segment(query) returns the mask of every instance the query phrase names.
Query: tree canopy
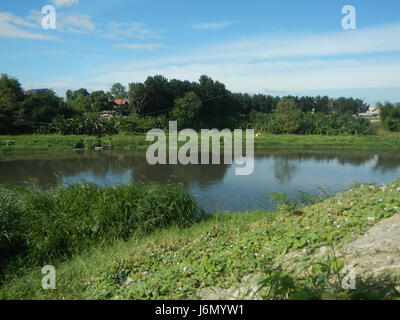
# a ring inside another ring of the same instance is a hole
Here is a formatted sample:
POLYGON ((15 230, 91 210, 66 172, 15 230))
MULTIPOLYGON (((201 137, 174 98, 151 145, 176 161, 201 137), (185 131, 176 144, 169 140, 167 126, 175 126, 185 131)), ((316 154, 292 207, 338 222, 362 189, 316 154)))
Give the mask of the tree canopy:
MULTIPOLYGON (((164 127, 172 120, 177 120, 180 128, 184 127, 197 129, 252 128, 273 133, 338 134, 363 134, 372 132, 370 123, 353 115, 364 112, 370 107, 363 100, 343 97, 333 98, 326 96, 290 96, 281 97, 262 94, 234 93, 228 90, 224 84, 206 75, 202 75, 197 82, 184 81, 176 79, 168 79, 161 75, 150 76, 143 82, 129 83, 127 88, 120 83, 114 83, 109 91, 97 90, 90 92, 85 88, 74 90, 67 90, 65 100, 56 96, 51 90, 33 91, 25 94, 18 80, 3 73, 0 79, 0 133, 15 133, 45 131, 47 125, 49 132, 112 132, 114 127, 133 132, 146 132, 147 129, 164 127), (129 100, 129 106, 118 106, 114 104, 115 99, 129 100), (101 111, 107 111, 106 117, 112 117, 114 122, 103 123, 101 111), (98 131, 95 127, 101 123, 102 128, 112 128, 98 131), (71 130, 81 122, 81 129, 71 130), (53 129, 56 122, 59 128, 65 128, 61 130, 53 129)), ((399 116, 399 105, 380 105, 382 112, 382 123, 388 130, 400 131, 399 116)))

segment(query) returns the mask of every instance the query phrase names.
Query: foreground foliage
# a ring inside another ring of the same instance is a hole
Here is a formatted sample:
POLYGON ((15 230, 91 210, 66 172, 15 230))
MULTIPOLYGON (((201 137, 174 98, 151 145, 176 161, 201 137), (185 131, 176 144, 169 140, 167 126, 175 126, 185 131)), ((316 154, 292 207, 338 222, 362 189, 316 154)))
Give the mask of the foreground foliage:
POLYGON ((171 224, 176 224, 182 227, 187 226, 194 221, 198 213, 196 202, 188 192, 179 186, 171 185, 135 184, 127 186, 119 186, 111 188, 102 188, 88 184, 78 184, 65 187, 58 187, 45 191, 35 186, 27 187, 0 187, 0 253, 1 269, 24 266, 35 266, 45 263, 54 263, 60 259, 67 258, 92 246, 112 242, 119 239, 127 239, 135 233, 145 234, 157 228, 161 228, 171 224))
POLYGON ((342 263, 333 257, 314 266, 308 261, 302 261, 302 268, 297 272, 289 272, 280 261, 287 253, 301 251, 311 258, 320 246, 335 246, 343 242, 352 240, 378 221, 399 213, 400 201, 400 180, 384 186, 369 185, 361 186, 316 204, 304 207, 297 202, 292 206, 284 199, 276 212, 259 212, 242 214, 222 213, 211 216, 182 231, 175 227, 163 229, 145 237, 135 236, 126 242, 120 242, 110 246, 100 247, 89 253, 83 253, 63 263, 57 264, 57 290, 49 292, 41 289, 41 275, 39 271, 28 272, 25 276, 6 283, 0 290, 0 298, 71 299, 177 299, 200 298, 199 291, 206 288, 229 288, 239 283, 249 274, 260 274, 261 289, 260 293, 264 299, 348 299, 391 298, 399 296, 394 287, 394 279, 389 283, 376 279, 362 280, 357 278, 357 290, 345 290, 338 286, 339 281, 335 276, 342 263))

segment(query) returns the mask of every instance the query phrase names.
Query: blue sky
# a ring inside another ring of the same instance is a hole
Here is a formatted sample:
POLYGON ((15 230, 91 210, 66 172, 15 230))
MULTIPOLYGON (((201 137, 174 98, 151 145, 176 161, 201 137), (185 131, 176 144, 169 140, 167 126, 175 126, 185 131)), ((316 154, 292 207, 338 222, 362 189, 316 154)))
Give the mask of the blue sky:
POLYGON ((38 88, 51 88, 61 95, 68 89, 88 88, 89 90, 108 89, 115 81, 126 85, 130 82, 144 81, 148 75, 162 74, 168 78, 196 81, 203 73, 224 82, 229 90, 236 92, 307 95, 352 96, 366 99, 370 103, 385 101, 400 102, 400 1, 396 0, 309 0, 305 1, 289 0, 210 1, 156 0, 46 0, 34 0, 26 1, 2 0, 0 6, 0 72, 17 77, 25 89, 38 88), (57 30, 45 30, 41 29, 42 7, 49 4, 55 6, 57 11, 57 30), (341 23, 343 16, 341 10, 344 5, 352 5, 356 8, 357 30, 344 30, 341 23))

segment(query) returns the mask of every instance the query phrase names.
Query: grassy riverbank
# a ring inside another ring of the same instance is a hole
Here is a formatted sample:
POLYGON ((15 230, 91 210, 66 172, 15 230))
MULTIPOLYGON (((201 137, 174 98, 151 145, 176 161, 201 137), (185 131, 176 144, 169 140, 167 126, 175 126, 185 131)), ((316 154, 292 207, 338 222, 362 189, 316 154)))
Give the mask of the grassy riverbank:
MULTIPOLYGON (((143 149, 150 145, 146 140, 146 134, 129 134, 121 133, 116 135, 99 137, 74 135, 70 136, 54 135, 29 135, 7 136, 0 136, 0 152, 9 152, 18 151, 22 152, 41 151, 53 151, 72 150, 78 148, 93 149, 96 147, 111 145, 114 149, 143 149)), ((277 135, 263 134, 259 137, 255 137, 255 149, 274 148, 278 147, 291 148, 328 149, 389 149, 400 150, 400 133, 392 133, 381 131, 377 135, 365 136, 331 136, 309 135, 277 135)))
MULTIPOLYGON (((378 221, 399 213, 400 203, 400 179, 385 186, 361 186, 326 200, 301 208, 291 203, 282 203, 276 212, 262 211, 244 214, 220 213, 203 219, 184 229, 176 225, 160 229, 148 235, 134 233, 127 241, 118 240, 113 243, 99 245, 82 253, 73 255, 69 260, 57 263, 46 261, 55 265, 57 270, 57 290, 44 291, 41 287, 42 275, 39 268, 28 271, 4 283, 0 290, 0 299, 176 299, 199 298, 201 291, 210 288, 230 288, 249 275, 260 274, 263 286, 260 292, 264 299, 284 299, 288 298, 319 299, 326 297, 346 299, 383 298, 384 294, 379 290, 387 284, 381 280, 373 279, 372 286, 365 286, 358 280, 357 290, 344 290, 334 280, 342 262, 332 256, 316 265, 310 265, 310 261, 300 261, 298 271, 285 272, 280 262, 286 253, 301 251, 307 253, 310 258, 320 246, 333 246, 355 239, 378 221)), ((385 294, 391 293, 390 297, 399 296, 391 286, 385 294)), ((84 225, 84 221, 72 224, 77 228, 84 225)), ((390 285, 396 284, 396 279, 392 277, 390 285)))
POLYGON ((195 200, 187 191, 177 185, 170 185, 142 184, 138 183, 127 186, 122 186, 103 188, 88 184, 78 184, 65 187, 58 187, 45 191, 36 186, 24 187, 0 187, 0 279, 14 270, 67 259, 77 253, 98 245, 115 241, 128 239, 134 234, 146 234, 158 228, 162 228, 172 224, 180 226, 188 226, 196 219, 199 214, 195 200))

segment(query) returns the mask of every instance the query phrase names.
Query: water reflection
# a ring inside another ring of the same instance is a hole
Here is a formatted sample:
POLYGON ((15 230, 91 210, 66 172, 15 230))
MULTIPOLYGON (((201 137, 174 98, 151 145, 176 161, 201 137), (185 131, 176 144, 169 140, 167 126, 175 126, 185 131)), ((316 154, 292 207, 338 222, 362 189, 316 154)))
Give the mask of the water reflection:
POLYGON ((312 191, 319 187, 328 188, 334 193, 346 189, 353 182, 389 182, 400 175, 400 153, 391 151, 354 151, 332 150, 326 151, 288 150, 270 150, 256 154, 254 175, 240 177, 235 175, 235 165, 180 165, 152 166, 147 163, 144 151, 81 152, 68 152, 52 154, 27 154, 1 155, 0 162, 0 183, 20 184, 32 178, 37 180, 39 184, 45 187, 62 183, 70 183, 83 180, 89 181, 102 185, 110 185, 142 180, 153 181, 161 183, 172 182, 181 182, 188 187, 207 211, 224 210, 240 211, 271 207, 269 200, 268 193, 279 190, 293 196, 297 190, 312 191))

